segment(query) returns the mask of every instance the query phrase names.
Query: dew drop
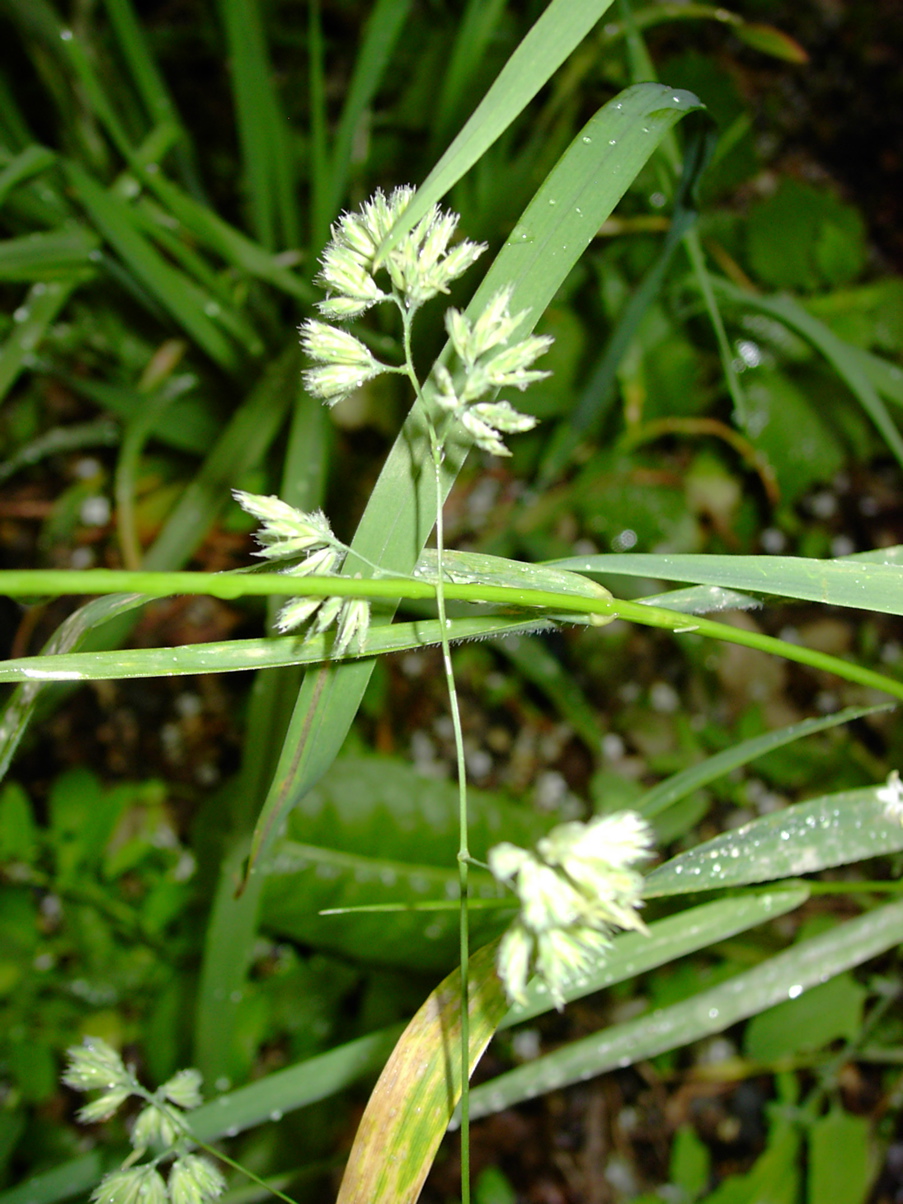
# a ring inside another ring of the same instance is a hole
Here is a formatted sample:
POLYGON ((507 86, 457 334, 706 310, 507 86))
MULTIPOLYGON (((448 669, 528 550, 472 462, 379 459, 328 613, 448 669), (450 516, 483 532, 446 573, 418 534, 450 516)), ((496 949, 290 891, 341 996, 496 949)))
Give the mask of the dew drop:
POLYGON ((617 141, 616 139, 610 139, 609 141, 609 145, 612 146, 616 145, 617 141))
POLYGON ((717 1019, 719 1015, 719 1009, 715 1008, 710 1008, 708 1012, 708 1017, 711 1019, 717 1019))
POLYGON ((280 1121, 283 1117, 283 1112, 278 1109, 273 1109, 269 1114, 269 1119, 274 1122, 280 1121))
POLYGON ((788 990, 788 998, 793 999, 798 998, 803 992, 803 986, 800 984, 793 984, 788 990))
POLYGON ((592 140, 591 137, 584 135, 581 141, 585 144, 591 144, 592 140))
POLYGON ((61 40, 65 41, 69 41, 73 40, 73 33, 71 29, 65 28, 60 31, 60 36, 61 40))

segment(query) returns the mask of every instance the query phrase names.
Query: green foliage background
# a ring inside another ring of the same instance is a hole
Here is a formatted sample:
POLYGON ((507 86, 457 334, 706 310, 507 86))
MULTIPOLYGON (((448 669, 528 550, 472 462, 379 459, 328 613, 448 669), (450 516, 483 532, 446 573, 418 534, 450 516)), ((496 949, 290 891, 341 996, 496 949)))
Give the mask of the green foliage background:
MULTIPOLYGON (((459 452, 446 465, 451 539, 472 551, 589 572, 622 597, 658 596, 667 581, 735 592, 718 605, 748 611, 752 594, 824 601, 777 562, 743 581, 680 558, 781 553, 824 559, 900 544, 903 287, 876 256, 866 219, 831 182, 814 182, 779 154, 746 77, 761 62, 799 73, 800 47, 773 27, 770 6, 561 5, 539 63, 510 57, 547 6, 499 1, 185 5, 179 12, 106 0, 101 5, 1 0, 6 43, 0 80, 0 477, 11 506, 2 531, 4 568, 215 569, 247 564, 249 524, 229 498, 232 487, 277 494, 301 508, 324 505, 349 540, 389 457, 354 544, 399 571, 411 571, 432 525, 429 480, 400 535, 385 532, 416 464, 416 443, 397 442, 409 401, 391 381, 360 392, 333 423, 302 389, 295 327, 318 295, 312 280, 331 221, 380 187, 427 181, 422 204, 445 197, 500 278, 520 272, 536 329, 554 335, 552 377, 517 400, 542 424, 514 442, 510 466, 459 452), (715 136, 711 160, 692 194, 694 142, 684 94, 666 119, 648 97, 632 92, 637 150, 623 146, 615 216, 587 222, 585 251, 561 281, 523 213, 592 115, 625 87, 654 79, 697 96, 707 107, 715 136), (479 110, 468 141, 452 142, 501 71, 495 105, 479 110), (642 148, 645 112, 661 148, 642 148)), ((191 722, 210 723, 210 691, 168 719, 183 767, 168 780, 156 733, 149 769, 133 754, 113 773, 71 749, 63 757, 53 718, 80 705, 10 668, 3 765, 20 755, 0 790, 0 1169, 4 1204, 38 1204, 86 1191, 124 1154, 117 1126, 84 1136, 57 1082, 64 1047, 86 1033, 104 1036, 159 1082, 185 1063, 200 1066, 217 1101, 195 1115, 198 1135, 233 1139, 233 1153, 298 1198, 330 1193, 358 1096, 353 1084, 373 1078, 400 1025, 455 962, 454 911, 319 917, 320 908, 454 897, 454 792, 386 748, 407 752, 405 694, 430 662, 310 671, 299 702, 298 663, 242 679, 217 704, 230 748, 191 743, 191 722), (271 871, 234 899, 261 806, 276 832, 271 871), (308 714, 316 714, 318 739, 282 744, 308 714)), ((660 874, 732 854, 703 843, 741 817, 768 825, 770 807, 803 804, 830 817, 815 859, 776 868, 770 877, 820 874, 880 856, 868 882, 897 865, 900 825, 888 824, 874 783, 901 762, 900 723, 865 683, 730 659, 693 635, 679 643, 623 624, 461 648, 457 663, 475 731, 501 717, 533 742, 526 776, 501 763, 474 794, 474 854, 500 838, 529 842, 561 813, 643 805, 675 857, 660 874), (570 759, 534 752, 563 723, 570 759), (849 792, 849 825, 828 829, 839 792, 849 792), (812 711, 834 715, 843 705, 856 713, 802 725, 812 711)), ((778 1074, 768 1135, 751 1170, 721 1182, 692 1126, 677 1129, 669 1167, 660 1168, 688 1199, 753 1200, 780 1183, 781 1200, 838 1201, 828 1153, 842 1150, 850 1201, 864 1198, 877 1161, 856 1109, 844 1109, 837 1076, 838 1041, 859 1053, 868 1034, 882 1090, 893 1101, 901 1033, 887 1006, 900 975, 894 961, 855 977, 850 968, 899 942, 897 911, 863 906, 863 925, 839 939, 830 908, 791 928, 751 927, 799 904, 807 891, 737 921, 730 889, 770 880, 768 867, 739 881, 708 881, 725 907, 698 948, 708 951, 673 968, 666 943, 632 989, 653 1007, 678 1007, 665 1044, 615 1024, 596 1071, 616 1066, 626 1050, 675 1072, 678 1049, 724 1027, 726 985, 746 973, 747 998, 760 1013, 738 1042, 745 1072, 778 1074), (825 986, 766 1011, 811 964, 825 986), (701 1009, 723 1009, 720 1025, 700 1026, 701 1009)), ((738 618, 890 676, 900 685, 898 561, 889 553, 857 616, 822 627, 814 609, 738 618)), ((120 645, 142 643, 136 604, 100 599, 60 628, 54 652, 111 652, 111 675, 140 674, 120 645)), ((250 638, 242 649, 213 647, 173 669, 239 669, 267 616, 258 598, 215 612, 210 624, 223 642, 233 626, 250 638)), ((579 1046, 532 1074, 528 1065, 474 1095, 478 1112, 568 1081, 587 1051, 579 1046)), ((444 343, 440 313, 424 313, 417 354, 428 364, 444 343)), ((510 915, 503 907, 474 909, 478 943, 495 936, 510 915)), ((32 610, 35 654, 63 613, 32 610)), ((397 332, 389 324, 359 332, 390 354, 397 332)), ((481 1180, 485 1200, 511 1187, 506 1174, 481 1180)), ((664 886, 650 919, 672 921, 664 886)), ((419 701, 424 715, 440 706, 427 681, 419 701)), ((489 904, 498 895, 487 874, 474 894, 489 904)), ((400 618, 429 621, 414 601, 400 618)))

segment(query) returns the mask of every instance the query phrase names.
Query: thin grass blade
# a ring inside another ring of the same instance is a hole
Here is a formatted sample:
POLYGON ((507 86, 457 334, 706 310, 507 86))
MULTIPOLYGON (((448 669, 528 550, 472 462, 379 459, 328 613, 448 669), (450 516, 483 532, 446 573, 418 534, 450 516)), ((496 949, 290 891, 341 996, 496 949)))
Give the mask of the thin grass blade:
POLYGON ((743 741, 672 776, 647 792, 636 804, 636 809, 649 820, 657 816, 669 807, 710 782, 780 747, 805 737, 887 709, 881 706, 868 707, 852 707, 823 718, 808 720, 743 741))
POLYGON ((903 566, 894 558, 892 549, 882 549, 876 554, 887 562, 877 563, 855 558, 825 560, 797 557, 765 556, 725 556, 702 554, 623 553, 564 558, 550 563, 555 567, 579 573, 635 576, 692 583, 898 615, 903 614, 903 566))
POLYGON ((900 851, 903 847, 903 827, 900 817, 882 796, 883 787, 871 787, 824 796, 771 813, 688 850, 655 869, 646 877, 645 897, 655 897, 738 886, 799 876, 900 851))
POLYGON ((388 249, 451 189, 520 114, 611 5, 612 0, 588 0, 575 4, 573 0, 552 0, 508 61, 469 120, 431 172, 386 242, 388 249))
POLYGON ((472 1119, 491 1114, 536 1096, 642 1060, 726 1030, 730 1026, 872 958, 903 941, 903 903, 897 902, 877 909, 790 948, 758 966, 688 1000, 590 1036, 473 1089, 470 1104, 472 1119))

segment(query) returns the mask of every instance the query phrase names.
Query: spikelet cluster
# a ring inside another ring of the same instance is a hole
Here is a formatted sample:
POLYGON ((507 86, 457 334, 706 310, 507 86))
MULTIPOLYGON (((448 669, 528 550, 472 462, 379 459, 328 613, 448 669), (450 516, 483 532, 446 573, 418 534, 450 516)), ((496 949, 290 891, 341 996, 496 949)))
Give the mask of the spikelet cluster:
MULTIPOLYGON (((323 511, 303 512, 276 497, 233 490, 233 496, 242 508, 260 521, 261 525, 255 536, 259 546, 258 556, 272 562, 292 562, 280 570, 292 576, 331 576, 339 572, 349 550, 336 538, 323 511)), ((312 619, 311 634, 321 634, 337 623, 337 632, 332 651, 333 656, 345 655, 354 641, 363 649, 370 618, 369 604, 366 599, 348 599, 337 597, 291 598, 278 612, 275 625, 282 634, 295 630, 312 619)))
POLYGON ((218 1198, 225 1189, 225 1180, 215 1165, 207 1157, 191 1152, 192 1143, 182 1119, 183 1112, 195 1108, 202 1102, 200 1073, 194 1068, 179 1071, 152 1095, 145 1091, 114 1049, 100 1038, 86 1038, 82 1044, 67 1050, 68 1063, 62 1082, 78 1091, 99 1090, 100 1094, 80 1110, 78 1117, 84 1123, 93 1123, 110 1118, 129 1097, 137 1095, 147 1102, 134 1121, 129 1136, 134 1151, 122 1168, 105 1175, 91 1196, 95 1204, 205 1204, 218 1198), (175 1156, 166 1179, 158 1168, 160 1162, 171 1155, 175 1156), (139 1165, 131 1164, 153 1151, 152 1160, 139 1165))
POLYGON ((651 830, 636 812, 621 812, 584 822, 561 823, 539 842, 535 853, 505 842, 489 850, 489 865, 496 879, 513 888, 520 901, 520 914, 502 938, 496 965, 511 1002, 523 1002, 527 981, 534 972, 545 983, 556 1006, 562 1007, 568 988, 597 968, 607 955, 614 929, 646 930, 639 914, 643 879, 633 866, 650 855, 651 830))

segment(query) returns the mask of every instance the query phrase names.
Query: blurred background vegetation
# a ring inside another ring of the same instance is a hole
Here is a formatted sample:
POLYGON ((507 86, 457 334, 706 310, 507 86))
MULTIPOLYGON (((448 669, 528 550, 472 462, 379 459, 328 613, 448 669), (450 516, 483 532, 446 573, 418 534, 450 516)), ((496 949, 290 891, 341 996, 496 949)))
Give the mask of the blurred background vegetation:
MULTIPOLYGON (((0 0, 0 396, 0 566, 228 568, 249 563, 250 523, 228 496, 233 486, 327 509, 340 536, 349 538, 408 404, 392 377, 376 381, 328 416, 301 392, 296 324, 310 312, 317 257, 336 215, 382 187, 421 182, 544 6, 536 0, 267 0, 0 0)), ((503 462, 472 454, 446 508, 448 545, 537 561, 593 551, 758 552, 828 557, 903 543, 899 409, 903 405, 902 14, 896 2, 743 0, 732 13, 700 4, 639 3, 614 9, 448 198, 467 236, 499 248, 545 174, 592 112, 635 78, 640 34, 662 82, 697 93, 718 125, 718 141, 699 196, 698 228, 726 328, 734 391, 683 248, 663 259, 674 194, 664 162, 653 157, 542 319, 553 375, 518 402, 543 421, 503 462), (657 288, 619 356, 608 343, 631 296, 658 264, 657 288)), ((248 827, 248 762, 270 771, 298 678, 284 673, 269 729, 247 731, 250 675, 97 683, 74 694, 46 689, 0 795, 0 1184, 10 1186, 94 1147, 121 1151, 123 1132, 79 1130, 72 1095, 58 1086, 62 1051, 83 1033, 105 1036, 154 1080, 200 1061, 192 1028, 205 924, 229 833, 248 827)), ((457 651, 470 776, 477 789, 477 856, 497 831, 629 805, 647 785, 742 737, 872 698, 866 690, 735 647, 716 649, 617 624, 530 641, 474 645, 457 651)), ((834 1018, 812 1044, 804 1017, 783 1042, 753 1028, 491 1119, 474 1131, 482 1201, 629 1200, 671 1178, 690 1200, 702 1194, 710 1173, 742 1170, 768 1143, 767 1101, 792 1099, 812 1060, 861 1025, 867 974, 822 1006, 834 1018), (745 1069, 706 1088, 696 1068, 733 1059, 745 1069)), ((236 1045, 207 1088, 232 1087, 408 1016, 454 960, 454 925, 439 922, 423 944, 392 924, 328 924, 315 914, 330 898, 322 879, 269 884, 247 989, 234 1001, 236 1045)), ((437 654, 424 650, 379 664, 344 755, 296 816, 290 838, 343 853, 435 867, 437 884, 454 863, 455 833, 447 821, 453 748, 437 654)), ((902 726, 890 712, 776 752, 695 795, 659 836, 676 847, 820 790, 869 785, 903 762, 902 726)), ((234 1153, 259 1173, 281 1172, 297 1198, 326 1199, 366 1094, 361 1087, 236 1139, 234 1153)), ((662 1006, 757 959, 776 936, 766 930, 500 1041, 487 1057, 497 1068, 646 1005, 662 1006)), ((898 674, 903 653, 899 621, 794 607, 734 619, 898 674)), ((262 633, 263 605, 178 597, 104 630, 105 644, 170 645, 262 633)), ((850 1063, 843 1088, 848 1114, 872 1121, 894 1154, 898 1071, 850 1063)), ((36 653, 72 607, 66 601, 1 611, 6 654, 36 653)), ((443 1201, 454 1191, 454 1158, 440 1160, 424 1198, 443 1201)), ((423 315, 417 351, 427 363, 444 338, 439 316, 423 315)), ((890 1157, 877 1190, 895 1199, 903 1159, 890 1157)), ((879 972, 899 990, 899 965, 889 960, 879 972)))

